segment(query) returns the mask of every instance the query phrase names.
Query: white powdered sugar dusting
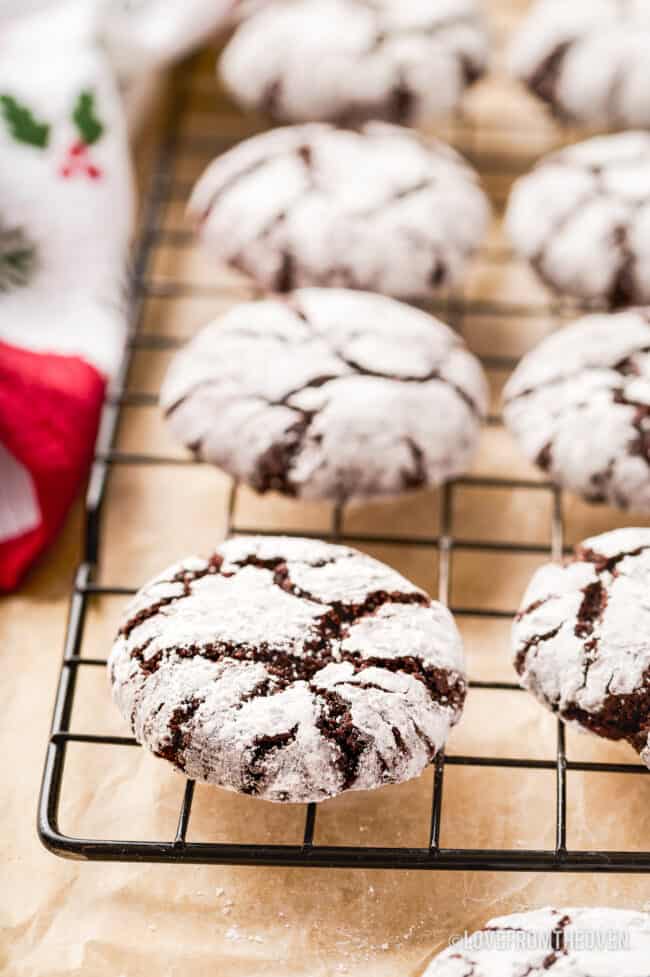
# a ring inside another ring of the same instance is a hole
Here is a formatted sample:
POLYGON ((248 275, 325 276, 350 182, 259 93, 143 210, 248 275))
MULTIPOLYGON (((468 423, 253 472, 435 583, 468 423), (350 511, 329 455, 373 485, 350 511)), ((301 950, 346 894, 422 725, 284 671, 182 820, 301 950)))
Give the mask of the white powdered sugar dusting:
POLYGON ((466 689, 462 643, 451 614, 390 568, 354 550, 313 540, 249 537, 225 542, 209 560, 192 559, 178 564, 143 588, 125 610, 122 626, 108 662, 114 698, 137 739, 191 777, 275 801, 318 801, 347 789, 367 789, 416 777, 442 748, 452 725, 459 720, 466 689))
POLYGON ((278 293, 305 286, 348 287, 423 301, 462 279, 467 262, 479 246, 486 231, 490 208, 476 174, 457 152, 438 140, 426 140, 410 129, 372 121, 355 130, 314 123, 272 130, 252 137, 213 161, 196 185, 188 208, 199 224, 201 240, 211 254, 253 277, 260 286, 278 293))
POLYGON ((523 358, 504 390, 505 420, 526 456, 548 472, 554 481, 591 501, 605 501, 609 504, 642 512, 650 512, 650 309, 632 309, 618 314, 588 316, 549 337, 523 358))
POLYGON ((161 404, 176 436, 200 457, 215 464, 262 492, 272 489, 303 498, 343 499, 387 495, 442 482, 466 471, 473 460, 487 403, 487 385, 479 362, 449 328, 427 314, 384 297, 345 290, 302 289, 287 297, 241 304, 200 332, 172 363, 161 392, 161 404))

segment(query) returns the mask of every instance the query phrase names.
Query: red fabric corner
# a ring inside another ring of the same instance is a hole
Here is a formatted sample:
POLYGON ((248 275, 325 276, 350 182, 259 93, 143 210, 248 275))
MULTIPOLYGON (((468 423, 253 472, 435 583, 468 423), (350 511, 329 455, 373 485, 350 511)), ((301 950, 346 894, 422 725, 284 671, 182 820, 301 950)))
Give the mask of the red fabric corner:
POLYGON ((28 567, 57 534, 87 472, 92 456, 105 389, 105 378, 93 367, 79 357, 35 352, 0 342, 0 440, 13 456, 31 473, 42 516, 41 525, 19 536, 0 543, 0 589, 9 590, 16 587, 28 567))

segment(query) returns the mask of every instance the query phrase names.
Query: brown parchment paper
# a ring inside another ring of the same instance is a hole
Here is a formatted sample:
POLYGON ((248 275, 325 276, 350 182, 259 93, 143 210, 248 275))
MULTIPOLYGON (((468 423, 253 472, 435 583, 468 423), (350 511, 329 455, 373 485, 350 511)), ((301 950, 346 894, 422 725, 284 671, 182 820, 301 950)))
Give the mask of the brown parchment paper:
MULTIPOLYGON (((435 950, 493 915, 549 904, 604 904, 642 908, 650 898, 648 877, 289 870, 84 863, 57 859, 40 847, 35 830, 36 802, 62 646, 69 589, 79 553, 82 511, 77 505, 61 538, 16 596, 4 599, 0 611, 2 786, 1 790, 0 973, 12 977, 150 977, 154 975, 193 977, 327 977, 331 975, 415 977, 435 950)), ((504 258, 506 246, 497 218, 514 171, 564 138, 538 106, 497 72, 468 95, 464 117, 448 135, 480 160, 498 214, 487 247, 468 277, 465 293, 471 299, 539 305, 538 316, 466 316, 463 331, 477 354, 517 357, 558 324, 545 293, 522 264, 504 258)), ((124 464, 112 473, 103 530, 102 582, 137 585, 179 556, 204 551, 223 536, 229 480, 205 466, 145 468, 124 464)), ((140 749, 74 744, 68 750, 61 819, 62 831, 85 836, 148 839, 173 836, 183 785, 181 777, 140 749)), ((553 773, 446 768, 442 845, 522 848, 553 845, 553 773)), ((639 777, 571 773, 568 785, 569 847, 646 850, 650 841, 650 780, 639 777)), ((317 820, 316 842, 425 845, 431 790, 430 771, 414 782, 372 794, 353 793, 322 805, 317 820)), ((193 246, 159 244, 149 274, 154 283, 177 279, 189 286, 182 298, 147 300, 143 332, 184 338, 239 297, 251 294, 243 278, 213 269, 193 246)), ((555 720, 526 695, 474 690, 449 752, 554 757, 555 720)), ((454 490, 453 533, 460 539, 548 542, 552 503, 548 491, 462 488, 454 490)), ((302 836, 303 808, 276 806, 198 786, 188 836, 196 840, 295 842, 302 836)), ((456 605, 513 609, 540 557, 461 550, 453 558, 452 597, 456 605)), ((254 126, 217 93, 211 54, 187 78, 193 98, 182 128, 187 136, 245 136, 254 126)), ((408 499, 349 511, 346 529, 435 534, 439 515, 438 493, 422 493, 408 499)), ((473 679, 510 678, 507 621, 460 620, 473 679)), ((81 669, 72 724, 74 732, 127 732, 111 703, 103 669, 81 669)), ((329 509, 244 494, 240 495, 239 524, 315 529, 327 527, 329 509)), ((118 444, 122 450, 178 455, 155 408, 124 409, 118 444)), ((486 429, 474 473, 540 477, 520 457, 502 427, 486 429)), ((636 517, 564 500, 568 541, 634 521, 636 517)), ((106 657, 122 600, 104 597, 91 605, 82 655, 106 657)), ((374 546, 368 549, 436 593, 436 551, 374 546)), ((196 145, 180 153, 163 227, 182 230, 184 189, 209 159, 196 145)), ((136 354, 129 386, 133 391, 156 391, 170 353, 144 349, 136 354)), ((570 758, 633 761, 628 748, 568 732, 570 758)), ((523 9, 522 3, 493 0, 489 8, 499 42, 523 9)), ((496 406, 505 373, 489 371, 496 406)))

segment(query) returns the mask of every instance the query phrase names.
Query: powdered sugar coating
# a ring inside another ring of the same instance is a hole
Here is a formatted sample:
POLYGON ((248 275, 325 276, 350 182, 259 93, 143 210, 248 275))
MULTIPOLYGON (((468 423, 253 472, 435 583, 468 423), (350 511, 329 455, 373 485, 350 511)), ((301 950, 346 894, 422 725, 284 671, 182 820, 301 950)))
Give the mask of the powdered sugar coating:
POLYGON ((346 123, 377 119, 414 124, 455 110, 467 86, 483 75, 488 60, 488 40, 476 0, 409 0, 408 4, 393 0, 275 0, 240 27, 222 55, 219 71, 227 87, 243 105, 259 109, 277 120, 294 122, 327 121, 346 123))
POLYGON ((213 161, 196 185, 189 207, 200 226, 201 241, 213 255, 252 276, 264 288, 280 292, 303 286, 342 286, 423 300, 460 280, 467 261, 478 247, 486 231, 490 207, 474 172, 457 153, 440 141, 424 140, 412 130, 375 122, 356 130, 339 129, 322 123, 276 129, 254 136, 213 161))
POLYGON ((575 559, 563 566, 549 563, 534 574, 513 627, 513 654, 522 685, 565 720, 609 738, 629 740, 650 766, 650 608, 647 596, 650 586, 650 529, 624 528, 585 540, 578 548, 575 559))
POLYGON ((650 513, 650 309, 631 309, 621 313, 588 316, 547 338, 521 361, 505 388, 504 418, 526 456, 548 472, 553 481, 593 502, 605 501, 609 504, 650 513))
POLYGON ((441 482, 467 470, 475 451, 487 402, 487 385, 480 365, 455 332, 423 312, 381 296, 345 290, 302 289, 287 297, 240 304, 199 333, 172 363, 161 392, 161 403, 173 432, 200 457, 215 464, 262 492, 272 489, 303 498, 343 499, 386 495, 441 482))
POLYGON ((460 717, 466 689, 462 643, 451 614, 395 571, 357 551, 314 540, 248 537, 226 541, 209 560, 191 558, 172 567, 145 586, 127 607, 109 662, 114 699, 138 740, 190 777, 270 800, 303 802, 324 799, 347 789, 367 789, 416 777, 444 745, 450 728, 460 717))
POLYGON ((650 8, 646 0, 592 0, 577 2, 562 0, 540 0, 533 7, 512 45, 510 57, 511 70, 563 120, 610 128, 650 127, 650 101, 647 94, 650 82, 650 8))
POLYGON ((650 133, 629 132, 619 135, 596 137, 546 157, 527 175, 518 180, 513 187, 506 215, 506 227, 516 250, 529 261, 542 280, 557 292, 595 303, 618 306, 650 302, 650 133))
POLYGON ((650 977, 650 914, 635 911, 607 908, 547 908, 505 916, 489 921, 484 928, 467 939, 451 946, 435 957, 424 972, 423 977, 543 977, 548 973, 569 977, 650 977))

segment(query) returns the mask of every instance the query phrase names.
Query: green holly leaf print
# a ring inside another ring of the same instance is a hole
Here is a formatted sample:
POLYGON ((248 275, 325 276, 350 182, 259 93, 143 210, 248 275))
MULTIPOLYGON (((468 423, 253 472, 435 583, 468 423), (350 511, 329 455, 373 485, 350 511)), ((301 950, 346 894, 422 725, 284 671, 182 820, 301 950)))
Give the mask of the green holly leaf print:
POLYGON ((29 284, 36 267, 36 250, 34 246, 27 238, 22 230, 18 228, 5 228, 0 221, 0 294, 29 284))
POLYGON ((6 94, 0 94, 0 108, 11 133, 16 141, 34 146, 43 149, 48 146, 50 128, 48 124, 37 121, 28 108, 17 101, 13 96, 6 94))
POLYGON ((82 91, 79 96, 73 114, 73 119, 83 142, 89 146, 97 142, 101 137, 104 131, 104 127, 95 114, 95 99, 94 94, 90 91, 82 91))

